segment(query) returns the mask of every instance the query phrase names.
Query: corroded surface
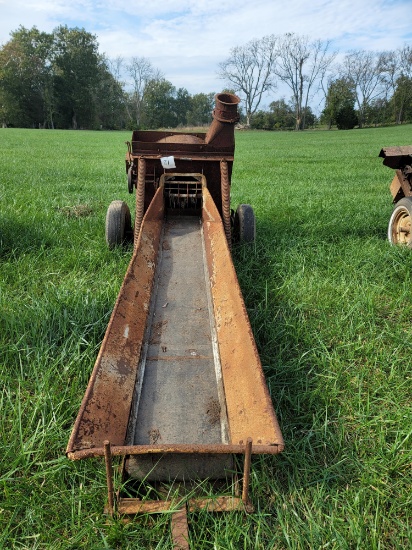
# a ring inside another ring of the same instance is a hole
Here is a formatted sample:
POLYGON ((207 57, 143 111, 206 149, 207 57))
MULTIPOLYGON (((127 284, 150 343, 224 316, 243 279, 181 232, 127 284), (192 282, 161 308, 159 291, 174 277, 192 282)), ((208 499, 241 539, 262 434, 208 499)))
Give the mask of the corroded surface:
POLYGON ((142 158, 146 161, 145 195, 144 208, 147 209, 153 196, 153 190, 159 185, 159 181, 164 171, 160 158, 172 156, 176 167, 175 171, 181 174, 201 173, 206 177, 210 191, 220 213, 222 204, 220 173, 220 161, 224 160, 227 164, 227 178, 230 185, 235 144, 234 137, 234 126, 239 117, 237 107, 239 100, 237 96, 227 93, 222 93, 215 96, 216 101, 212 123, 207 133, 189 133, 142 130, 133 132, 131 142, 127 142, 128 148, 125 159, 130 191, 137 186, 138 164, 142 158))
MULTIPOLYGON (((207 445, 197 444, 178 444, 170 445, 154 444, 152 445, 137 445, 115 446, 111 447, 111 456, 116 457, 144 455, 157 455, 178 454, 182 455, 189 454, 236 454, 240 455, 245 454, 246 445, 232 444, 211 444, 207 445)), ((104 447, 85 449, 66 453, 71 460, 82 460, 88 458, 104 457, 104 447)), ((284 447, 283 442, 278 444, 264 445, 261 444, 252 446, 252 455, 265 454, 277 454, 283 451, 284 447)))
POLYGON ((193 216, 177 216, 165 220, 161 244, 162 251, 156 275, 157 279, 153 300, 153 319, 147 335, 147 353, 141 359, 145 364, 143 380, 136 417, 133 439, 133 444, 178 443, 182 444, 197 443, 222 443, 222 429, 221 414, 225 414, 224 403, 220 404, 211 332, 211 313, 208 305, 200 220, 193 216))
POLYGON ((220 357, 228 418, 231 444, 245 444, 248 437, 252 437, 255 445, 278 445, 283 449, 283 440, 267 387, 248 317, 224 232, 220 216, 208 191, 204 189, 203 223, 207 261, 209 271, 220 357))
POLYGON ((121 288, 92 374, 68 444, 67 452, 85 448, 102 447, 104 440, 109 440, 112 445, 123 445, 124 443, 135 383, 139 358, 144 335, 153 284, 155 265, 157 257, 163 217, 163 198, 160 190, 145 215, 144 228, 140 235, 137 249, 130 263, 121 288))
POLYGON ((396 169, 400 168, 407 164, 411 164, 412 160, 412 145, 407 146, 397 146, 382 148, 379 154, 380 157, 384 158, 383 164, 391 168, 396 169))
MULTIPOLYGON (((124 445, 142 345, 144 340, 162 226, 163 203, 160 189, 145 217, 138 247, 127 272, 73 431, 67 451, 71 458, 87 457, 88 453, 81 453, 82 449, 99 448, 107 438, 114 447, 124 445)), ((220 216, 208 191, 204 188, 203 223, 204 241, 213 308, 228 424, 229 446, 222 444, 220 452, 243 452, 229 445, 245 445, 248 437, 253 437, 253 453, 261 451, 280 452, 283 448, 283 441, 266 383, 231 257, 220 216)), ((146 440, 139 447, 150 453, 157 449, 172 453, 179 447, 187 452, 203 452, 196 447, 203 445, 202 432, 198 431, 199 439, 188 441, 182 432, 182 441, 160 440, 159 433, 150 429, 146 440)), ((184 411, 174 415, 172 423, 179 427, 184 420, 184 411)), ((164 360, 170 355, 170 349, 163 351, 161 343, 157 355, 164 360)), ((184 321, 182 327, 176 327, 176 338, 186 336, 184 321)), ((214 441, 205 441, 209 451, 213 453, 219 444, 214 441)), ((213 407, 208 406, 204 418, 214 421, 213 407)), ((202 392, 196 397, 197 388, 193 387, 195 403, 202 403, 202 392)), ((167 324, 160 320, 157 331, 166 331, 167 324)), ((164 302, 165 308, 172 306, 164 302)))
MULTIPOLYGON (((137 445, 152 445, 157 443, 180 444, 214 444, 227 442, 227 421, 218 355, 214 351, 214 323, 209 281, 206 275, 204 261, 202 229, 199 216, 168 216, 164 223, 160 247, 161 252, 156 275, 156 283, 152 301, 151 324, 146 337, 145 352, 141 357, 140 372, 144 372, 141 389, 137 388, 138 405, 129 424, 130 440, 137 445)), ((131 458, 127 461, 127 470, 129 475, 140 479, 159 480, 197 478, 217 478, 225 475, 225 471, 233 466, 231 459, 220 455, 215 456, 177 457, 168 455, 161 458, 152 456, 131 458)))

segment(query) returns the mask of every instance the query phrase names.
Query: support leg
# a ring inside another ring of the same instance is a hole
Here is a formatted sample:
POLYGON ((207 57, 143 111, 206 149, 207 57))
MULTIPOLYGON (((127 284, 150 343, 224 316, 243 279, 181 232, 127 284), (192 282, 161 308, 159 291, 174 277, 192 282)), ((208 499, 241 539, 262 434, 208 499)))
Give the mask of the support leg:
POLYGON ((104 443, 104 450, 106 470, 106 474, 108 494, 108 505, 107 510, 109 515, 113 517, 114 511, 114 494, 113 473, 112 458, 110 442, 106 440, 104 443))
POLYGON ((244 464, 243 484, 242 497, 243 504, 247 507, 249 498, 248 496, 249 492, 250 470, 251 465, 252 443, 252 439, 248 437, 246 444, 244 464))
POLYGON ((176 512, 172 514, 171 519, 171 526, 173 546, 173 550, 189 550, 189 535, 188 530, 187 509, 185 505, 183 508, 176 512))

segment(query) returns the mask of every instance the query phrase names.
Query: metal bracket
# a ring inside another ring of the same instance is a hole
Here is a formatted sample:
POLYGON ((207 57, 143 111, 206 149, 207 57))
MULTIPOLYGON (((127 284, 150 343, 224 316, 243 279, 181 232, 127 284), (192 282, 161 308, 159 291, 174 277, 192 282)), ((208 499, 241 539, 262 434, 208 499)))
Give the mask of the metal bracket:
POLYGON ((242 494, 241 499, 237 496, 222 496, 214 498, 189 498, 184 505, 178 503, 176 510, 176 503, 170 500, 141 500, 137 498, 115 498, 113 471, 113 457, 109 440, 104 441, 104 457, 105 461, 108 499, 104 512, 111 517, 144 514, 151 514, 171 512, 171 530, 174 550, 189 550, 189 530, 187 513, 194 513, 204 510, 211 512, 219 512, 240 511, 248 513, 252 513, 254 509, 249 500, 249 493, 252 447, 252 438, 248 438, 243 453, 245 455, 243 473, 242 494))

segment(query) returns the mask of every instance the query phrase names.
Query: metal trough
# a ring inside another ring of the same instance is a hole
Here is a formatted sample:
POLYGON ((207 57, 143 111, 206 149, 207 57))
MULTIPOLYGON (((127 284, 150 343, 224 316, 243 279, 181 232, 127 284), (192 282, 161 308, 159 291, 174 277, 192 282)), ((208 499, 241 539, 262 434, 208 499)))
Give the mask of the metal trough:
MULTIPOLYGON (((251 509, 247 492, 251 454, 278 454, 285 447, 268 391, 254 339, 231 257, 231 241, 235 228, 239 238, 250 238, 250 210, 243 204, 235 216, 230 210, 230 180, 234 150, 233 126, 237 119, 238 97, 221 93, 217 98, 214 122, 207 134, 183 134, 155 132, 134 132, 126 157, 129 190, 136 188, 136 216, 134 232, 134 250, 67 447, 67 456, 74 460, 99 456, 105 457, 108 483, 108 513, 126 514, 171 511, 172 502, 113 496, 112 461, 113 456, 123 456, 123 478, 156 482, 227 478, 234 475, 233 455, 245 455, 243 491, 214 499, 190 498, 172 518, 172 532, 178 548, 188 548, 186 512, 206 507, 211 511, 251 509)), ((128 213, 119 208, 110 223, 124 233, 115 242, 126 238, 128 213)))

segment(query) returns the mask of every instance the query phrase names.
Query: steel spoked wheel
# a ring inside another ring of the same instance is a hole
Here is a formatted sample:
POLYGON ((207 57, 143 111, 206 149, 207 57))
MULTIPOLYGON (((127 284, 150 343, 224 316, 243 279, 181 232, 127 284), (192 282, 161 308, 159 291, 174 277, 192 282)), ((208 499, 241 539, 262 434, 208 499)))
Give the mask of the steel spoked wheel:
POLYGON ((412 198, 406 197, 398 201, 391 216, 388 227, 388 239, 391 244, 396 245, 405 245, 412 249, 412 198))
POLYGON ((132 234, 131 217, 130 210, 126 202, 119 200, 114 200, 109 206, 106 217, 105 232, 106 242, 109 248, 112 249, 116 246, 124 244, 129 240, 132 234))

